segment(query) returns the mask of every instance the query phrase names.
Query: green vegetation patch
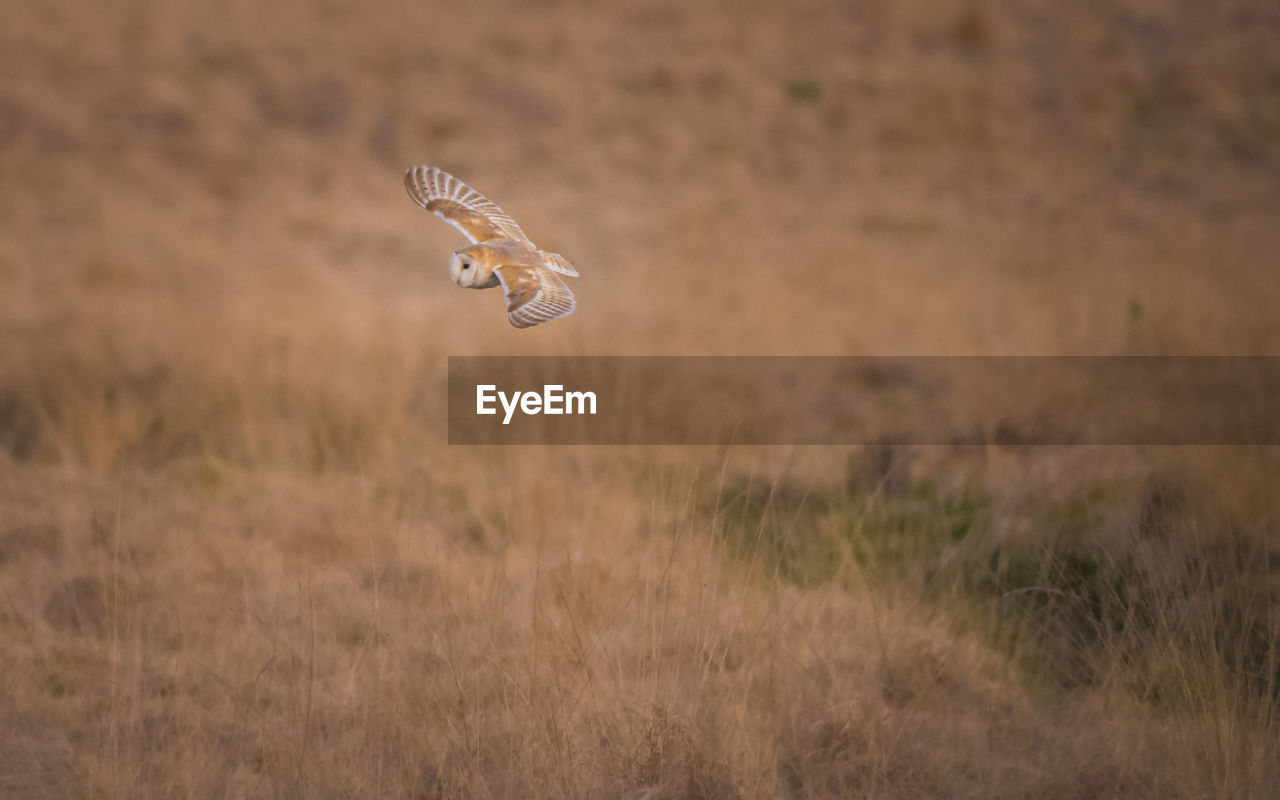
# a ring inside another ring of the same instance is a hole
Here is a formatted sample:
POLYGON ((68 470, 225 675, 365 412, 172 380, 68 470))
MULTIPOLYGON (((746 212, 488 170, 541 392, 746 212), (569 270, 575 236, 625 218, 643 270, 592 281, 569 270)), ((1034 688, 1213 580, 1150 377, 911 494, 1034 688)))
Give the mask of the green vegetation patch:
POLYGON ((985 529, 990 498, 985 492, 973 489, 947 490, 931 480, 918 481, 903 493, 886 494, 804 486, 786 480, 771 483, 746 481, 730 484, 719 493, 717 511, 722 533, 735 555, 764 564, 785 579, 804 585, 838 578, 846 561, 906 580, 909 574, 921 575, 920 565, 937 561, 947 549, 964 541, 971 533, 985 529))
POLYGON ((1016 664, 1029 684, 1051 692, 1115 684, 1159 708, 1210 708, 1224 696, 1280 710, 1280 525, 1254 532, 1227 521, 1199 519, 1178 485, 1155 479, 1133 492, 1107 485, 1031 513, 1021 522, 1001 519, 988 492, 975 486, 945 488, 932 478, 908 482, 884 470, 880 481, 852 480, 843 488, 822 488, 790 480, 729 482, 717 494, 713 513, 730 554, 763 575, 804 586, 828 582, 863 582, 907 597, 920 598, 959 627, 979 634, 1016 664))

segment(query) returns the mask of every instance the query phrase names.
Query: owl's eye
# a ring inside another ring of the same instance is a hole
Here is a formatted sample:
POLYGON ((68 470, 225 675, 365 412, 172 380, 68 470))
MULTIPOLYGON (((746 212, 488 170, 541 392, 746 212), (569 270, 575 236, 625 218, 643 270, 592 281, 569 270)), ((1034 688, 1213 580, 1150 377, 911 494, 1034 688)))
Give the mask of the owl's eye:
POLYGON ((463 261, 462 268, 464 271, 470 268, 472 264, 463 261))

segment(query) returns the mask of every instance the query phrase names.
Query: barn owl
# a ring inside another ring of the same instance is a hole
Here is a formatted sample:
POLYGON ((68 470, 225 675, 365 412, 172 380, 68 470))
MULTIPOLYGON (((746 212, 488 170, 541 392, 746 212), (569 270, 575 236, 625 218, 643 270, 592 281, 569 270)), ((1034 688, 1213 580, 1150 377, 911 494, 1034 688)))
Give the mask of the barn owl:
POLYGON ((466 184, 437 167, 421 165, 407 169, 405 185, 409 195, 416 203, 460 231, 473 244, 454 251, 450 266, 451 277, 460 287, 478 289, 502 286, 507 304, 508 320, 516 328, 525 328, 567 315, 575 309, 574 296, 560 276, 579 276, 574 266, 561 255, 537 249, 514 220, 495 204, 466 184))

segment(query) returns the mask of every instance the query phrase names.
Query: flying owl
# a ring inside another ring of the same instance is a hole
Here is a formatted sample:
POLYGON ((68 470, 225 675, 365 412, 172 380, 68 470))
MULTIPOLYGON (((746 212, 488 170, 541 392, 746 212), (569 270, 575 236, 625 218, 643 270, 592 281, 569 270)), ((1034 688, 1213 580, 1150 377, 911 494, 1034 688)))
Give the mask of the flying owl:
POLYGON ((407 169, 405 185, 409 195, 416 203, 460 231, 473 244, 454 251, 450 265, 450 275, 460 287, 478 289, 502 286, 507 304, 508 319, 516 328, 525 328, 567 315, 575 309, 575 298, 560 276, 579 276, 574 266, 561 255, 537 249, 514 220, 495 204, 466 184, 437 167, 421 165, 407 169))

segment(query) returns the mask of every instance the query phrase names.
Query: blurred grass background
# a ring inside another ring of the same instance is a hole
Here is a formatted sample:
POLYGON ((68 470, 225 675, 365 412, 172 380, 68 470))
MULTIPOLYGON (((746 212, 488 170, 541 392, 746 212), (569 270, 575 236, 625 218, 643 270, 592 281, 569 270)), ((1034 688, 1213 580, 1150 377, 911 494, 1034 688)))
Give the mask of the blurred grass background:
POLYGON ((1280 788, 1277 707, 1280 654, 1280 455, 1267 448, 455 449, 444 446, 444 359, 450 354, 1280 354, 1280 12, 1270 2, 803 2, 787 4, 385 3, 54 3, 8 7, 0 41, 0 642, 0 794, 18 797, 1273 797, 1280 788), (579 264, 575 315, 526 332, 509 328, 494 293, 458 292, 444 268, 459 238, 403 196, 403 168, 438 163, 497 200, 543 246, 579 264))

